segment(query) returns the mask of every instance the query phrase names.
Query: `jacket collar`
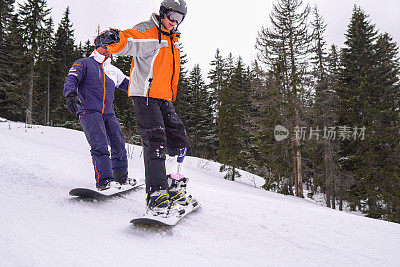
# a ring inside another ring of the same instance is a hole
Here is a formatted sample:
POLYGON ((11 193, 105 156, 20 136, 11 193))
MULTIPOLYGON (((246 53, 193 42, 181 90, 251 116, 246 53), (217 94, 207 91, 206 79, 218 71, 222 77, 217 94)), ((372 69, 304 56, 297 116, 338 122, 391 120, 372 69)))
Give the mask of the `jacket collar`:
POLYGON ((97 50, 94 50, 90 56, 91 57, 99 63, 102 64, 102 63, 106 64, 110 64, 111 60, 111 58, 109 58, 106 60, 105 61, 105 56, 100 54, 97 50))
POLYGON ((159 27, 159 15, 155 13, 152 13, 151 18, 150 16, 150 20, 154 23, 155 23, 156 26, 159 27))

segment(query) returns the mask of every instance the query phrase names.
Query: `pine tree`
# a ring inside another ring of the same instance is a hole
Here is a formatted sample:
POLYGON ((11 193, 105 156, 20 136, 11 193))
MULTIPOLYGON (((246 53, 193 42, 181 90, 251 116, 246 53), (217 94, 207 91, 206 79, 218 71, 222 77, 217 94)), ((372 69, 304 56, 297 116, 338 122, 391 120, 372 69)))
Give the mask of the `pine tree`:
MULTIPOLYGON (((361 102, 369 95, 364 91, 373 86, 373 81, 372 72, 374 57, 373 44, 377 37, 377 33, 373 25, 370 24, 365 14, 360 8, 354 7, 353 11, 353 15, 346 34, 345 48, 342 49, 340 79, 340 85, 337 89, 338 101, 339 106, 338 111, 338 124, 349 127, 358 126, 364 126, 368 129, 371 123, 363 118, 367 111, 361 102)), ((350 195, 350 201, 361 208, 360 200, 365 198, 365 193, 361 183, 362 177, 357 177, 357 173, 356 169, 361 167, 361 159, 356 155, 362 143, 351 140, 342 140, 340 149, 341 165, 344 172, 349 175, 353 175, 355 179, 352 185, 350 195)))
POLYGON ((249 160, 249 165, 247 169, 251 172, 264 177, 268 176, 268 170, 261 146, 262 142, 261 141, 263 130, 260 126, 263 125, 266 114, 266 103, 269 96, 266 94, 267 90, 267 84, 266 79, 267 75, 256 59, 252 65, 250 70, 248 70, 250 82, 249 107, 247 113, 247 120, 246 127, 250 137, 248 148, 248 152, 251 156, 249 160))
MULTIPOLYGON (((325 36, 326 25, 323 19, 320 15, 318 10, 315 5, 313 12, 314 16, 314 20, 311 24, 313 29, 313 35, 312 33, 313 41, 313 45, 312 49, 313 55, 314 75, 317 80, 319 84, 326 82, 327 57, 325 36)), ((323 85, 326 87, 326 84, 323 85)))
POLYGON ((190 113, 186 120, 186 129, 189 135, 189 137, 192 143, 191 150, 192 155, 202 158, 212 158, 213 154, 213 146, 209 146, 215 141, 215 135, 211 103, 211 97, 206 87, 204 79, 203 80, 200 67, 197 63, 190 73, 188 79, 188 88, 190 88, 190 113))
POLYGON ((379 124, 374 123, 372 127, 368 132, 372 130, 375 134, 377 139, 373 148, 377 154, 376 158, 380 160, 375 164, 373 173, 376 183, 367 183, 369 195, 375 195, 377 182, 383 195, 377 200, 383 200, 386 205, 379 206, 379 204, 370 206, 368 215, 372 217, 377 217, 381 216, 379 209, 381 209, 382 217, 398 223, 400 222, 400 144, 400 112, 399 108, 400 98, 400 85, 399 80, 400 68, 398 55, 399 49, 390 35, 386 33, 379 36, 375 45, 376 59, 374 68, 378 78, 375 82, 376 90, 371 96, 372 100, 372 105, 375 109, 374 122, 379 122, 379 124))
POLYGON ((262 118, 260 125, 259 147, 262 158, 265 163, 263 168, 266 172, 263 175, 266 183, 262 186, 267 190, 272 190, 287 195, 293 195, 293 180, 289 178, 293 175, 293 170, 287 166, 293 166, 293 152, 291 148, 291 140, 287 138, 278 142, 275 138, 274 133, 276 125, 289 125, 289 114, 291 106, 288 95, 283 86, 284 82, 285 71, 282 67, 282 60, 278 60, 266 74, 265 79, 266 85, 263 100, 263 106, 261 106, 262 118))
MULTIPOLYGON (((94 44, 91 43, 90 40, 87 40, 82 48, 82 53, 83 51, 82 57, 89 57, 94 50, 95 48, 94 44)), ((130 67, 131 57, 126 57, 125 61, 126 60, 129 60, 129 66, 128 72, 130 69, 130 67)))
POLYGON ((37 81, 36 83, 38 88, 42 90, 38 90, 34 97, 35 103, 34 114, 34 118, 36 118, 37 122, 41 122, 45 125, 50 125, 50 100, 52 84, 51 82, 52 74, 52 69, 54 64, 54 60, 52 56, 52 50, 54 46, 54 27, 52 17, 46 21, 45 28, 42 33, 40 40, 40 44, 38 49, 39 53, 35 70, 37 74, 37 81))
MULTIPOLYGON (((332 45, 329 52, 327 60, 328 63, 327 68, 327 86, 328 90, 326 93, 325 107, 327 114, 326 118, 330 125, 338 125, 338 97, 336 93, 338 86, 339 88, 340 57, 338 48, 334 45, 332 45)), ((345 193, 350 185, 345 182, 344 175, 341 171, 339 160, 339 146, 337 141, 333 142, 329 142, 328 147, 332 153, 332 161, 327 163, 332 164, 330 168, 335 176, 332 177, 335 178, 329 182, 331 182, 332 192, 336 190, 336 196, 339 202, 339 210, 343 210, 343 202, 345 197, 345 193)), ((335 201, 332 198, 332 208, 334 208, 335 201)))
POLYGON ((69 7, 67 7, 63 17, 58 26, 55 36, 53 52, 54 63, 52 84, 51 105, 51 115, 53 123, 60 125, 64 124, 67 121, 71 121, 75 119, 75 116, 66 110, 65 101, 63 94, 63 89, 64 81, 69 69, 75 60, 78 59, 74 42, 74 31, 72 28, 72 24, 70 20, 70 12, 69 7))
MULTIPOLYGON (((204 114, 199 114, 200 112, 196 110, 202 104, 194 100, 195 92, 199 90, 205 90, 204 80, 201 76, 201 72, 200 68, 197 64, 192 71, 196 73, 193 77, 189 77, 186 67, 187 62, 186 55, 181 46, 181 55, 180 59, 181 63, 181 68, 178 87, 177 99, 174 103, 174 106, 178 115, 184 124, 188 135, 191 140, 191 147, 188 151, 188 155, 197 155, 202 154, 206 158, 212 158, 215 153, 215 146, 212 141, 209 141, 208 146, 210 153, 204 153, 203 144, 197 143, 198 141, 203 142, 206 135, 196 134, 196 127, 198 127, 195 122, 198 118, 199 121, 204 114), (197 82, 193 81, 197 78, 197 82), (192 139, 196 137, 196 141, 192 139), (194 71, 195 67, 197 71, 194 71)), ((203 101, 208 102, 208 99, 203 99, 203 101)), ((208 129, 209 126, 204 126, 208 129)))
MULTIPOLYGON (((185 126, 190 118, 189 112, 191 103, 191 99, 188 82, 187 72, 186 67, 187 61, 186 57, 187 57, 181 45, 180 60, 180 70, 179 81, 177 89, 177 98, 175 102, 174 101, 174 106, 178 115, 182 121, 185 126)), ((190 150, 188 152, 190 155, 190 150)))
POLYGON ((243 81, 244 79, 243 85, 241 89, 245 97, 244 98, 242 104, 245 108, 244 111, 245 121, 243 125, 244 138, 243 140, 245 145, 243 151, 243 159, 245 160, 245 164, 241 167, 245 170, 254 173, 257 169, 256 158, 258 153, 257 148, 257 131, 258 125, 257 121, 259 114, 257 108, 257 102, 261 99, 257 90, 257 88, 254 88, 252 82, 253 75, 249 66, 244 71, 243 81))
POLYGON ((7 56, 8 48, 9 44, 7 44, 6 40, 9 33, 10 28, 9 28, 14 10, 13 5, 16 0, 3 0, 0 5, 0 88, 4 88, 4 83, 8 80, 8 76, 10 75, 7 71, 9 64, 11 63, 9 58, 7 56))
POLYGON ((14 12, 13 6, 15 1, 12 0, 1 1, 0 8, 0 116, 8 119, 12 119, 16 118, 14 109, 17 104, 16 85, 17 78, 11 66, 15 66, 15 59, 12 58, 13 45, 11 42, 11 38, 13 31, 17 31, 17 29, 13 29, 12 26, 18 26, 14 22, 13 18, 17 20, 16 16, 13 16, 14 12))
POLYGON ((8 100, 3 107, 4 107, 5 112, 9 117, 6 118, 16 121, 25 121, 26 117, 26 98, 27 93, 25 89, 29 87, 27 78, 28 74, 25 66, 29 66, 30 60, 30 56, 26 48, 24 40, 20 37, 24 34, 21 25, 18 14, 13 15, 9 25, 9 34, 6 39, 7 47, 7 55, 12 64, 8 65, 9 80, 5 84, 5 89, 7 93, 8 100))
POLYGON ((81 58, 85 57, 85 53, 84 48, 81 41, 80 43, 79 41, 78 47, 77 45, 75 53, 77 58, 81 58))
POLYGON ((354 7, 353 14, 346 36, 346 46, 342 51, 340 79, 340 85, 337 90, 339 102, 339 124, 355 127, 365 127, 365 138, 349 138, 342 141, 340 154, 342 169, 354 178, 350 193, 350 200, 362 210, 366 212, 368 216, 376 218, 384 218, 387 214, 387 206, 384 202, 388 183, 398 180, 398 162, 393 158, 398 158, 397 150, 399 129, 398 98, 399 91, 398 76, 399 72, 396 46, 387 35, 379 35, 365 13, 358 7, 354 7))
POLYGON ((212 103, 215 116, 216 118, 217 114, 216 108, 218 101, 219 103, 218 95, 220 94, 222 86, 223 80, 225 79, 226 73, 225 65, 225 61, 220 53, 220 49, 217 49, 214 58, 215 59, 210 62, 211 67, 210 71, 208 73, 208 78, 211 82, 207 85, 210 91, 212 99, 212 103))
POLYGON ((28 100, 26 112, 26 121, 28 124, 32 124, 33 106, 33 100, 35 81, 35 67, 36 63, 39 53, 38 54, 41 39, 39 39, 43 36, 43 32, 45 29, 45 25, 48 18, 47 17, 50 13, 50 9, 47 8, 47 4, 46 0, 26 0, 25 4, 19 4, 19 15, 21 18, 22 38, 23 38, 30 57, 29 68, 29 85, 28 100))
MULTIPOLYGON (((272 27, 268 28, 262 28, 258 35, 256 47, 259 51, 259 59, 272 70, 278 70, 280 85, 284 94, 288 96, 288 100, 293 108, 288 112, 292 118, 290 123, 293 129, 300 129, 301 123, 301 101, 305 86, 309 52, 310 36, 307 21, 310 11, 308 4, 302 11, 299 11, 302 5, 302 0, 279 0, 278 3, 273 5, 273 11, 270 16, 272 27)), ((293 175, 294 179, 296 196, 303 197, 303 183, 301 145, 300 139, 297 134, 292 144, 293 150, 293 175)))
POLYGON ((219 97, 223 83, 226 78, 227 73, 226 70, 226 60, 222 56, 219 49, 217 49, 214 58, 210 63, 211 68, 208 73, 209 82, 207 86, 211 99, 211 103, 213 122, 214 134, 215 138, 210 141, 209 145, 212 151, 212 159, 216 160, 218 145, 219 147, 218 140, 218 128, 217 123, 218 111, 217 107, 219 102, 219 97))
MULTIPOLYGON (((332 140, 324 135, 330 127, 336 125, 336 96, 333 89, 335 83, 333 79, 334 69, 329 69, 330 63, 336 66, 337 62, 330 62, 326 49, 326 43, 324 39, 325 30, 326 26, 316 7, 314 9, 314 20, 312 24, 313 30, 313 62, 314 70, 313 70, 315 93, 315 99, 312 113, 311 111, 312 118, 311 122, 314 128, 318 127, 318 139, 309 146, 309 157, 312 163, 313 183, 313 194, 319 185, 326 194, 326 206, 336 209, 336 197, 338 193, 339 176, 339 171, 336 153, 337 153, 336 140, 332 140), (332 70, 332 76, 329 75, 332 70)), ((337 58, 335 46, 331 52, 334 53, 331 57, 333 60, 337 58)))
POLYGON ((221 171, 227 171, 225 178, 229 180, 235 180, 238 174, 237 168, 246 166, 246 142, 248 139, 248 134, 244 128, 246 120, 246 110, 248 102, 248 96, 250 89, 250 83, 248 77, 245 72, 245 67, 240 57, 235 66, 231 71, 231 75, 223 84, 221 92, 219 96, 220 102, 218 106, 218 119, 217 117, 218 129, 219 147, 217 153, 219 161, 223 164, 221 171))

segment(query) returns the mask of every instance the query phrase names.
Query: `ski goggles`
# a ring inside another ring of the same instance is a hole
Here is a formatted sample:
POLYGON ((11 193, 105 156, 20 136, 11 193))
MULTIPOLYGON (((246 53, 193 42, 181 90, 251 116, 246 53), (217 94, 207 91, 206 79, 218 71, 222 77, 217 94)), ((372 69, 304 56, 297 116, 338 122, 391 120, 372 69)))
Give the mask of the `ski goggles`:
POLYGON ((183 20, 185 16, 185 15, 182 14, 176 11, 172 10, 168 10, 166 14, 166 16, 170 21, 174 22, 174 21, 178 23, 176 24, 180 24, 183 20))

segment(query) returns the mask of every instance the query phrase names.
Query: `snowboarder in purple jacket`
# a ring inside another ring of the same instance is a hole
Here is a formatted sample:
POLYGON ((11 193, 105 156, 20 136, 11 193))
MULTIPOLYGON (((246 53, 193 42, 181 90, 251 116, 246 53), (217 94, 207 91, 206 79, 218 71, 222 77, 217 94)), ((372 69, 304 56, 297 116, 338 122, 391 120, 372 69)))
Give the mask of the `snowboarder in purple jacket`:
POLYGON ((108 50, 98 46, 95 51, 87 58, 78 59, 72 66, 68 74, 65 79, 64 89, 68 110, 77 115, 91 149, 91 154, 93 163, 96 182, 96 187, 100 190, 105 190, 111 188, 118 188, 123 184, 127 183, 131 184, 135 183, 134 179, 128 179, 127 160, 127 155, 125 147, 125 141, 121 129, 120 124, 115 115, 113 103, 115 88, 117 87, 125 91, 128 91, 129 80, 120 70, 111 64, 111 55, 108 50), (111 146, 111 160, 109 150, 107 146, 111 146))

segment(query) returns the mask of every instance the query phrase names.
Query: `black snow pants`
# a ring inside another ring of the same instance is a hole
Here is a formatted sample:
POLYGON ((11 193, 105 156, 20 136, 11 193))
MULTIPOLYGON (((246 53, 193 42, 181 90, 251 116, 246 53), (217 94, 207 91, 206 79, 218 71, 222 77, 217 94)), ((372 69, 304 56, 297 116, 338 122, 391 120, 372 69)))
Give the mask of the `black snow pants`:
POLYGON ((178 155, 179 149, 190 147, 190 142, 182 122, 176 113, 174 108, 171 102, 160 99, 134 96, 133 101, 137 117, 138 126, 142 141, 145 170, 146 186, 146 192, 151 193, 155 191, 168 188, 165 163, 166 156, 165 155, 166 151, 171 156, 178 155))

